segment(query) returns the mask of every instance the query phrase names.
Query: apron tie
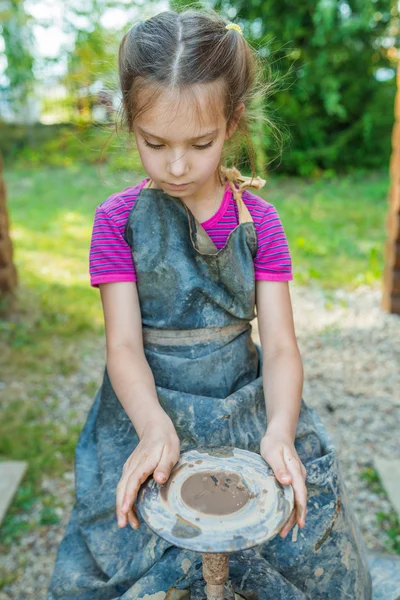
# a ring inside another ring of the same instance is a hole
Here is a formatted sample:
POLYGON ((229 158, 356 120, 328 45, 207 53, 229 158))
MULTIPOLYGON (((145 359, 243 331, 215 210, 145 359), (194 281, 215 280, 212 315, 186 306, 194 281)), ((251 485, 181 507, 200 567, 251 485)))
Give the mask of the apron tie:
POLYGON ((232 339, 242 333, 252 328, 250 324, 247 320, 245 323, 241 323, 220 327, 201 328, 185 330, 174 330, 160 329, 142 326, 144 343, 152 343, 171 346, 194 343, 210 342, 220 340, 232 336, 232 339))
POLYGON ((236 201, 241 201, 242 199, 241 194, 243 189, 247 187, 251 187, 257 189, 261 189, 265 185, 266 181, 259 176, 255 177, 249 177, 242 175, 236 167, 232 167, 228 168, 224 166, 220 166, 220 170, 222 174, 226 179, 229 183, 236 201), (238 187, 234 184, 237 183, 238 187))

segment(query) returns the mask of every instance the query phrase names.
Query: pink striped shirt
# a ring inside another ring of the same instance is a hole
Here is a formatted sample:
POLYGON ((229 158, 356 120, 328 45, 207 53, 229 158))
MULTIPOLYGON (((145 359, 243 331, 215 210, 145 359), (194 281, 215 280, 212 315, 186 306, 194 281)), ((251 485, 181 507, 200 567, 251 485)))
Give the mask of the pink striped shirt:
MULTIPOLYGON (((130 212, 141 189, 148 180, 148 176, 139 184, 112 195, 96 208, 91 243, 89 261, 90 283, 94 288, 103 283, 136 281, 135 267, 133 263, 131 249, 124 239, 124 230, 130 212)), ((293 279, 291 258, 285 233, 277 211, 273 205, 245 189, 241 195, 253 219, 257 234, 258 248, 254 260, 255 280, 288 281, 293 279)), ((218 249, 224 246, 230 233, 238 224, 238 210, 231 188, 226 183, 226 189, 219 209, 213 216, 201 224, 218 249)))

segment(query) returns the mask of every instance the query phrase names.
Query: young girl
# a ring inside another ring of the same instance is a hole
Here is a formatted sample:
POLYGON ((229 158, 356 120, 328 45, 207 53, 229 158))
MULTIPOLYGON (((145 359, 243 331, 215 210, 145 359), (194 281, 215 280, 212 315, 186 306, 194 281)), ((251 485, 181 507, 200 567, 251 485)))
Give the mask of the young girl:
POLYGON ((204 598, 200 554, 174 547, 153 533, 138 517, 134 504, 140 486, 151 474, 160 485, 166 482, 182 451, 201 446, 233 446, 260 453, 281 483, 294 486, 295 509, 278 536, 264 545, 230 556, 230 577, 238 598, 272 598, 284 600, 371 599, 371 585, 362 541, 346 498, 335 452, 313 412, 302 401, 303 370, 295 335, 288 284, 292 277, 290 256, 284 231, 276 209, 247 188, 260 188, 264 183, 259 177, 248 178, 222 165, 222 152, 232 134, 248 133, 247 116, 257 75, 257 60, 237 25, 227 23, 214 12, 185 11, 178 13, 169 10, 137 24, 122 39, 119 54, 119 70, 125 116, 129 130, 135 137, 147 178, 110 197, 97 208, 91 245, 91 284, 100 288, 106 327, 107 363, 103 383, 91 408, 76 450, 76 502, 56 560, 48 600, 80 600, 204 598), (251 324, 256 306, 262 349, 251 340, 251 324))

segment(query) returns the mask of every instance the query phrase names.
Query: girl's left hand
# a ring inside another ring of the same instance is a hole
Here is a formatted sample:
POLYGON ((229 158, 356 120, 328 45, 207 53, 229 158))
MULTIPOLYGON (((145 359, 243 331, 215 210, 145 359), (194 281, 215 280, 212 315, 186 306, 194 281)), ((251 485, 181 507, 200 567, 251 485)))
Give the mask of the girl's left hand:
POLYGON ((292 440, 274 431, 267 432, 260 442, 260 454, 272 469, 277 480, 283 485, 291 484, 293 488, 295 504, 294 508, 287 521, 279 533, 284 539, 296 522, 302 529, 305 524, 307 496, 307 489, 305 484, 306 470, 304 466, 300 460, 292 440))

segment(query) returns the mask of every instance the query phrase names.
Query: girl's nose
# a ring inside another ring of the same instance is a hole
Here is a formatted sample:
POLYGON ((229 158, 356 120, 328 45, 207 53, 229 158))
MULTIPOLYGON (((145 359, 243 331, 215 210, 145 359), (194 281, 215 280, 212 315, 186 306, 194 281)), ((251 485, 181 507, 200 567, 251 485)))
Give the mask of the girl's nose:
POLYGON ((186 153, 182 153, 182 151, 178 152, 174 158, 170 159, 167 166, 167 171, 174 177, 178 178, 184 175, 189 172, 189 164, 186 155, 186 153))

